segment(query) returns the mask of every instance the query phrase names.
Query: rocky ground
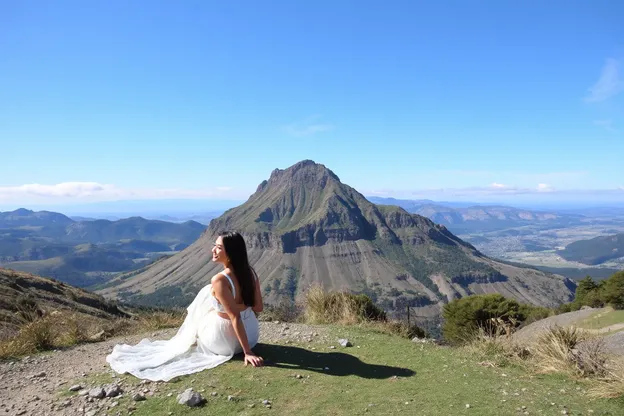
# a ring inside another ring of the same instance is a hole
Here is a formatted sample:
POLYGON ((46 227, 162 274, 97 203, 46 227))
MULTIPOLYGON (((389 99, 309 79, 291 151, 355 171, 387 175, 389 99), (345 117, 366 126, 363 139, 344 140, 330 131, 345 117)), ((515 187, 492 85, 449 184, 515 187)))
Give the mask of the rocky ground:
MULTIPOLYGON (((0 363, 0 415, 90 415, 124 415, 132 413, 132 409, 115 409, 120 392, 113 376, 107 384, 91 385, 87 383, 71 384, 94 374, 114 374, 104 359, 116 343, 134 344, 146 337, 153 339, 167 339, 175 334, 176 329, 168 329, 153 333, 114 338, 103 342, 82 345, 61 351, 51 351, 35 356, 0 363), (62 397, 59 392, 80 391, 77 397, 62 397)), ((261 322, 261 343, 282 342, 329 342, 327 330, 320 326, 273 322, 261 322)), ((129 395, 136 401, 146 399, 159 393, 165 383, 145 382, 138 386, 132 386, 120 394, 129 395)), ((120 384, 122 391, 125 385, 120 384)))

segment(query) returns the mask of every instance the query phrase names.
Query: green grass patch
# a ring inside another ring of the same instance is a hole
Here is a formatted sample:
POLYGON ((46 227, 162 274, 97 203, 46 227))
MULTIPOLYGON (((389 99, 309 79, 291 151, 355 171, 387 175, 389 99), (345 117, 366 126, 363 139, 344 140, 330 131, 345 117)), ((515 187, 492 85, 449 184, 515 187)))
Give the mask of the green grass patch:
POLYGON ((604 308, 585 319, 580 322, 578 326, 585 329, 600 329, 608 327, 612 325, 620 324, 624 323, 624 310, 615 310, 611 308, 604 308))
MULTIPOLYGON (((486 416, 518 414, 518 409, 534 414, 560 414, 564 408, 571 414, 588 414, 590 409, 599 415, 618 415, 624 405, 624 399, 587 399, 588 382, 572 379, 560 374, 535 375, 519 365, 497 366, 484 366, 481 355, 464 350, 419 343, 355 326, 345 327, 331 325, 329 329, 333 338, 348 338, 355 346, 344 348, 337 343, 274 344, 257 346, 256 352, 265 358, 266 366, 261 368, 244 367, 239 356, 216 368, 157 385, 149 384, 139 387, 160 390, 143 402, 133 403, 127 394, 122 397, 116 410, 127 409, 129 405, 136 407, 134 415, 166 415, 171 412, 176 415, 258 415, 270 412, 276 414, 319 415, 395 414, 432 415, 467 414, 486 416), (176 396, 189 387, 201 392, 208 402, 201 408, 188 408, 177 403, 176 396), (261 402, 266 399, 271 401, 272 409, 267 409, 261 402), (235 400, 227 400, 228 395, 234 396, 235 400)), ((116 380, 107 374, 87 378, 87 383, 105 384, 116 380)), ((127 384, 139 386, 139 380, 131 376, 122 376, 127 384)), ((84 378, 75 382, 85 383, 84 378)))

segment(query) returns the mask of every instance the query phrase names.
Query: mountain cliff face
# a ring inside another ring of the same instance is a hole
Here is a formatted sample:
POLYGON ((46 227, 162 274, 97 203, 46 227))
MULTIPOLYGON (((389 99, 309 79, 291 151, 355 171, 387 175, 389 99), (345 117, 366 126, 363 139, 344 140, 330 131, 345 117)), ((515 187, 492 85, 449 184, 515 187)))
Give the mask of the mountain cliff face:
POLYGON ((158 304, 174 289, 189 296, 179 298, 187 301, 221 269, 211 262, 211 248, 220 230, 238 230, 245 236, 251 261, 259 273, 265 298, 270 304, 284 298, 297 299, 312 283, 318 283, 328 289, 344 289, 367 293, 387 308, 401 308, 408 304, 419 308, 422 314, 437 315, 443 302, 474 293, 498 292, 523 302, 552 306, 571 299, 574 283, 559 276, 549 275, 535 270, 513 267, 489 259, 445 228, 420 215, 411 214, 396 206, 375 205, 355 190, 341 182, 331 170, 312 161, 302 161, 284 170, 275 169, 244 204, 231 209, 212 221, 199 239, 185 250, 167 259, 162 260, 136 275, 121 276, 100 291, 104 296, 147 301, 158 304))

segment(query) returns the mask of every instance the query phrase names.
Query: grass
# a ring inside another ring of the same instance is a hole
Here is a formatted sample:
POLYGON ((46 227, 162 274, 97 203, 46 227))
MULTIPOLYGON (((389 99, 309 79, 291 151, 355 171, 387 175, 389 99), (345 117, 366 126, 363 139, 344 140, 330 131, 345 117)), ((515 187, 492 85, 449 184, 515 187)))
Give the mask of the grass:
POLYGON ((608 308, 604 308, 587 318, 581 321, 578 325, 581 328, 586 329, 590 329, 595 330, 605 328, 613 325, 620 324, 624 324, 624 310, 615 310, 609 306, 608 308))
MULTIPOLYGON (((420 343, 359 327, 330 325, 328 330, 334 338, 349 338, 354 347, 329 349, 329 345, 316 343, 259 345, 255 350, 265 358, 266 366, 262 368, 244 367, 239 356, 219 367, 158 384, 159 392, 143 402, 132 403, 129 395, 124 395, 115 410, 127 409, 131 405, 135 406, 134 415, 200 415, 207 414, 234 415, 260 415, 269 411, 261 402, 266 399, 271 401, 272 411, 276 414, 319 415, 397 414, 432 415, 467 414, 486 416, 517 414, 523 405, 530 414, 560 414, 565 407, 570 414, 586 414, 592 409, 596 415, 618 415, 624 405, 624 399, 587 399, 587 393, 591 383, 559 374, 535 374, 512 362, 504 367, 483 365, 481 353, 420 343), (208 403, 202 408, 188 408, 177 403, 176 396, 189 387, 202 392, 208 403), (228 401, 227 395, 235 396, 236 400, 228 401), (218 396, 210 396, 214 390, 218 396)), ((82 383, 104 384, 115 381, 108 372, 75 381, 82 383)), ((131 376, 123 375, 126 388, 139 385, 139 380, 131 376)), ((153 383, 140 387, 154 389, 153 383)))

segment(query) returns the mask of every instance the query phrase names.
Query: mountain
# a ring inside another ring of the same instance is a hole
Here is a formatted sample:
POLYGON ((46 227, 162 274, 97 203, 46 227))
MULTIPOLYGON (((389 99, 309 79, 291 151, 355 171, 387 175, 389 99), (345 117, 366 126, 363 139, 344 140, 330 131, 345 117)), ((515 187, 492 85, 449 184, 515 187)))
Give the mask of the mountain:
POLYGON ((22 208, 13 211, 5 212, 0 212, 0 228, 12 228, 28 226, 29 227, 54 226, 65 226, 75 222, 68 217, 60 213, 45 211, 40 211, 36 212, 22 208))
POLYGON ((558 251, 558 254, 565 259, 571 261, 575 261, 590 265, 597 265, 615 259, 624 258, 624 233, 621 233, 612 235, 595 237, 591 239, 576 241, 569 244, 562 250, 558 251))
POLYGON ((140 217, 131 217, 113 221, 102 219, 76 221, 60 213, 41 211, 36 212, 22 208, 17 210, 8 212, 0 212, 0 238, 8 236, 16 238, 46 239, 51 242, 58 243, 72 243, 76 244, 87 243, 114 243, 120 240, 127 239, 144 240, 174 244, 183 243, 189 244, 196 240, 204 230, 206 226, 196 221, 188 220, 181 223, 175 223, 157 220, 151 220, 140 217))
POLYGON ((19 209, 15 211, 0 213, 0 266, 37 274, 58 279, 76 286, 85 287, 105 282, 114 274, 133 270, 141 267, 162 255, 182 250, 199 238, 207 226, 191 220, 180 223, 173 223, 134 217, 114 221, 104 220, 87 220, 77 221, 58 213, 43 211, 36 212, 25 209, 19 209))
POLYGON ((438 316, 443 303, 455 298, 475 293, 496 292, 529 303, 552 306, 571 300, 574 287, 573 282, 560 276, 547 274, 534 269, 517 267, 494 261, 428 218, 409 213, 398 206, 376 206, 354 189, 342 183, 336 174, 322 165, 306 159, 284 170, 275 169, 268 180, 263 181, 245 203, 229 210, 211 222, 200 238, 186 249, 170 257, 162 259, 138 273, 132 273, 115 278, 98 292, 108 297, 118 297, 131 301, 159 304, 176 299, 181 303, 188 302, 197 292, 221 267, 211 262, 211 248, 220 230, 240 230, 247 241, 250 260, 259 273, 265 298, 269 304, 284 299, 296 299, 310 284, 318 283, 329 289, 345 289, 369 294, 380 304, 389 309, 402 309, 408 304, 417 307, 420 315, 438 316))
POLYGON ((115 317, 128 316, 120 310, 114 304, 98 295, 57 281, 26 273, 0 267, 0 327, 18 323, 18 313, 26 307, 33 306, 44 312, 58 309, 70 310, 82 314, 110 319, 115 317))
POLYGON ((451 206, 447 203, 437 202, 426 200, 398 200, 391 198, 368 198, 376 204, 388 204, 397 205, 412 213, 424 216, 439 224, 444 225, 455 233, 466 233, 498 230, 526 225, 536 224, 548 226, 568 226, 580 223, 585 217, 579 214, 532 210, 496 205, 451 206))

